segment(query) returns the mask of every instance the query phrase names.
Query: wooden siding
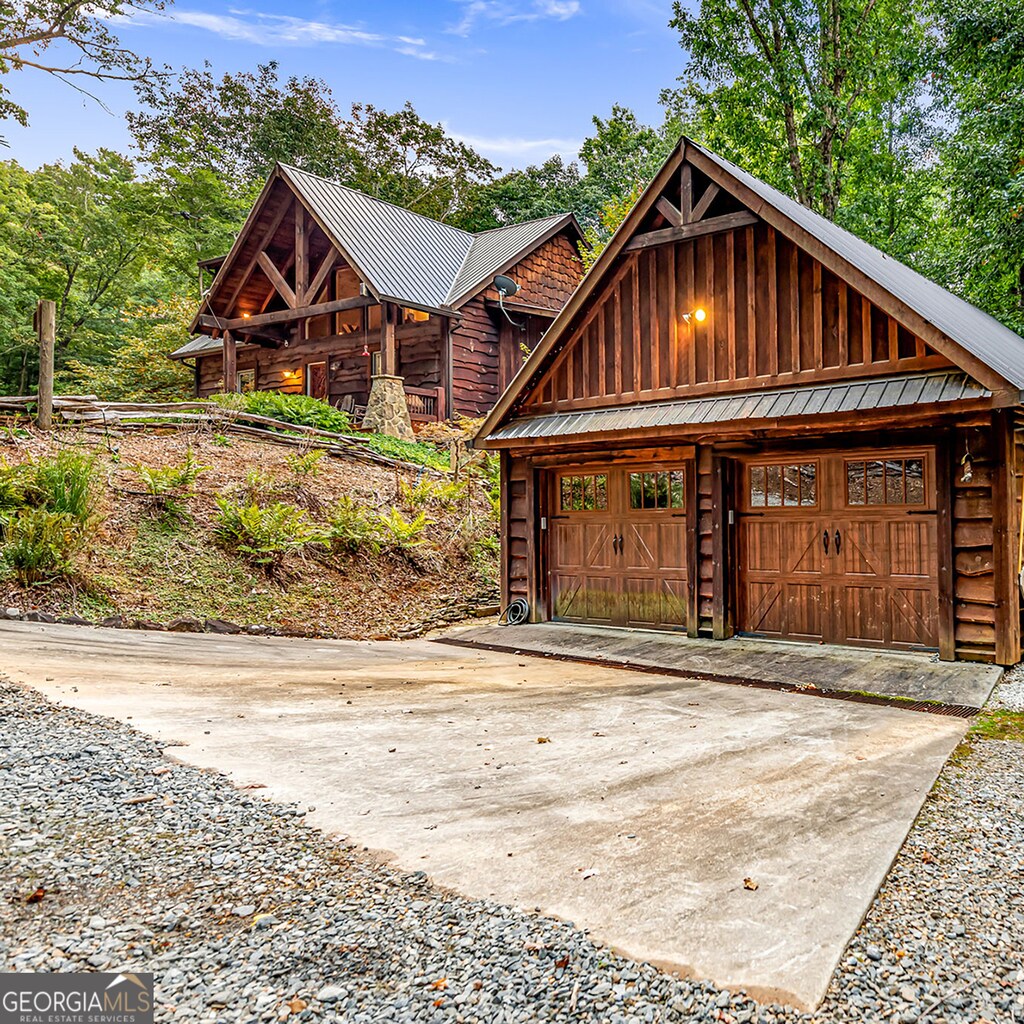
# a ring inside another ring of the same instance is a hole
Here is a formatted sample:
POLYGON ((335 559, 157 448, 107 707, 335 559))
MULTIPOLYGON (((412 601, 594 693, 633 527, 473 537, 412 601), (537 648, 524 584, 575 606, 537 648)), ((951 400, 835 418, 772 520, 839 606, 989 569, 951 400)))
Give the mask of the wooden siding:
POLYGON ((889 373, 950 366, 949 362, 807 254, 764 223, 647 249, 625 256, 525 401, 532 412, 622 404, 768 386, 885 375, 889 373), (708 314, 703 324, 685 317, 700 307, 708 314))
MULTIPOLYGON (((542 318, 516 313, 512 318, 526 329, 503 331, 498 318, 502 315, 487 305, 499 299, 496 291, 490 286, 464 304, 460 310, 462 317, 452 332, 452 400, 454 409, 470 418, 485 415, 493 406, 507 381, 508 371, 501 373, 503 359, 506 366, 519 365, 524 357, 520 345, 532 350, 551 321, 542 318)), ((566 302, 582 276, 582 266, 570 240, 564 233, 550 239, 508 270, 507 274, 521 285, 514 300, 559 310, 566 302)))
POLYGON ((502 596, 505 605, 518 598, 526 598, 530 588, 530 573, 529 558, 530 540, 528 533, 531 528, 528 505, 532 498, 526 459, 509 460, 504 492, 507 509, 505 513, 508 523, 502 539, 503 578, 505 585, 505 592, 502 596))

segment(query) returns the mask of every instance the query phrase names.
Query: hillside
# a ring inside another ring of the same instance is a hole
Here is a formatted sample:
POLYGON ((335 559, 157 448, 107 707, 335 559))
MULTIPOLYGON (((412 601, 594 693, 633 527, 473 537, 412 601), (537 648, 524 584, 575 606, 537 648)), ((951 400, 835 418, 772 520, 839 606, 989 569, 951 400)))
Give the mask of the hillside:
POLYGON ((32 429, 8 428, 0 439, 0 515, 4 533, 0 556, 0 612, 82 617, 94 622, 118 616, 129 626, 193 628, 210 619, 279 633, 350 638, 392 638, 479 612, 496 601, 496 520, 490 482, 477 471, 458 480, 426 469, 384 467, 190 426, 124 429, 114 432, 65 426, 46 437, 32 429))

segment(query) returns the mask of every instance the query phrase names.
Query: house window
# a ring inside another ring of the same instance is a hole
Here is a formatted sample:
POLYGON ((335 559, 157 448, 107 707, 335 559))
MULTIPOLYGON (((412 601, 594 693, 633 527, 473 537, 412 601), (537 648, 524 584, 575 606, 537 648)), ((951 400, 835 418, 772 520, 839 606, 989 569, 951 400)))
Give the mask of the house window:
POLYGON ((376 350, 371 353, 370 360, 370 371, 372 376, 376 376, 382 374, 382 354, 380 350, 376 350))
POLYGON ((817 463, 783 463, 749 467, 748 499, 751 507, 814 507, 817 503, 816 480, 817 463))
POLYGON ((852 505, 925 505, 924 462, 921 458, 851 461, 846 462, 847 488, 847 504, 852 505))
POLYGON ((560 508, 562 512, 599 511, 607 509, 607 477, 603 474, 595 475, 572 475, 562 476, 560 480, 560 508))
POLYGON ((423 322, 430 319, 430 314, 424 311, 407 308, 403 308, 401 318, 403 323, 423 322))
POLYGON ((240 393, 247 393, 255 390, 255 369, 241 370, 236 372, 236 391, 240 393))
POLYGON ((681 509, 685 507, 685 478, 682 470, 672 470, 665 472, 651 472, 633 473, 629 474, 630 496, 630 508, 635 509, 681 509))

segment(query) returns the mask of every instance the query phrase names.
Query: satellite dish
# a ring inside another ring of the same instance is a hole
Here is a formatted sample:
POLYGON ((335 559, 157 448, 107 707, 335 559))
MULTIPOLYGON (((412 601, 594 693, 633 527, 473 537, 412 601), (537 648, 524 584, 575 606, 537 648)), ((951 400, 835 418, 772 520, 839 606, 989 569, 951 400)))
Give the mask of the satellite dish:
POLYGON ((502 297, 510 297, 515 295, 519 290, 519 286, 516 281, 505 275, 497 275, 494 279, 494 286, 502 297))

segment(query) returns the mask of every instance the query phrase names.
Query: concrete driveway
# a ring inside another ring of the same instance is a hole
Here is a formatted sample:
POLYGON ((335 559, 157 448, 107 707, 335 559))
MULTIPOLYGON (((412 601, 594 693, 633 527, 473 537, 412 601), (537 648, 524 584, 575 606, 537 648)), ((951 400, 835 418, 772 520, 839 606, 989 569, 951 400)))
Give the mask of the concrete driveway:
POLYGON ((0 622, 0 670, 62 702, 124 720, 159 738, 182 742, 170 754, 218 770, 272 798, 314 806, 309 822, 359 842, 468 895, 495 899, 567 918, 630 956, 807 1009, 820 1001, 839 956, 874 895, 945 759, 964 733, 965 721, 889 708, 448 647, 426 641, 362 643, 131 632, 0 622))

